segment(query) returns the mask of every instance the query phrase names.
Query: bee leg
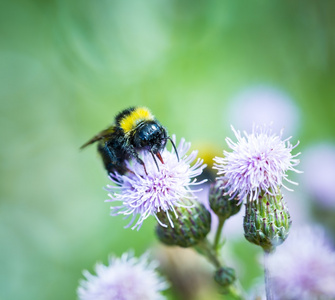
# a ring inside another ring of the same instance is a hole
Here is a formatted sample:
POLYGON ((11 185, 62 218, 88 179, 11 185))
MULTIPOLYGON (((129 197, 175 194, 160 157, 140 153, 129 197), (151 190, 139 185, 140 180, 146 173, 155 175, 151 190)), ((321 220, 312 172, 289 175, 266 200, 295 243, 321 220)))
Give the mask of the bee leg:
POLYGON ((108 143, 109 142, 105 142, 105 148, 111 160, 112 160, 115 158, 115 154, 114 156, 110 150, 108 143))
POLYGON ((127 167, 125 167, 126 171, 127 172, 133 174, 131 175, 135 175, 135 174, 132 170, 127 167))
POLYGON ((114 150, 109 147, 108 143, 104 142, 100 142, 98 145, 98 151, 103 161, 105 169, 106 169, 108 174, 112 173, 117 172, 121 174, 122 173, 120 168, 121 166, 120 161, 118 160, 114 150))
POLYGON ((138 155, 137 150, 136 152, 135 148, 131 147, 131 149, 129 146, 128 153, 131 157, 135 158, 137 162, 143 166, 144 170, 146 175, 148 175, 145 165, 145 163, 143 161, 138 155))
POLYGON ((155 163, 158 170, 159 171, 160 171, 159 168, 157 161, 152 151, 150 151, 150 152, 155 163))
POLYGON ((136 159, 136 161, 143 166, 144 170, 146 175, 148 175, 145 165, 145 164, 142 159, 141 160, 138 156, 134 158, 136 159))
POLYGON ((179 157, 178 152, 176 148, 175 144, 171 138, 169 137, 166 138, 169 139, 172 145, 177 157, 179 163, 179 157))

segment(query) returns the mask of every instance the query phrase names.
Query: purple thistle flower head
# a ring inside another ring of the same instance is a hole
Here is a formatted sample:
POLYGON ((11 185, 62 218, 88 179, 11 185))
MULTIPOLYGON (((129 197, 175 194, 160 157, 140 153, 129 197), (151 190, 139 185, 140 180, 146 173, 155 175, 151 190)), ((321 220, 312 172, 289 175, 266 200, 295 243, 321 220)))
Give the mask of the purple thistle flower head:
POLYGON ((282 130, 279 136, 273 133, 270 126, 254 126, 253 130, 251 134, 245 132, 243 137, 239 130, 232 129, 238 141, 234 143, 230 138, 226 138, 227 145, 234 151, 230 152, 224 151, 225 157, 214 157, 215 164, 213 168, 218 170, 218 174, 225 178, 226 182, 224 188, 228 189, 227 193, 232 199, 238 195, 240 201, 243 201, 244 197, 248 195, 251 201, 257 199, 260 193, 269 194, 273 196, 277 194, 279 187, 284 186, 287 190, 291 190, 283 184, 284 180, 293 184, 297 184, 287 178, 286 172, 289 170, 299 173, 294 167, 299 164, 299 160, 295 158, 301 153, 292 156, 291 150, 295 148, 299 142, 293 147, 289 141, 290 137, 282 141, 282 130))
POLYGON ((335 299, 335 252, 328 239, 323 229, 319 227, 303 227, 292 231, 288 239, 274 254, 269 257, 268 263, 271 275, 273 280, 271 284, 277 299, 295 299, 299 300, 322 299, 335 299))
POLYGON ((121 258, 111 257, 109 259, 109 265, 106 266, 100 263, 95 266, 96 275, 92 275, 87 270, 83 272, 86 279, 81 281, 77 291, 80 300, 162 300, 166 298, 160 293, 168 287, 167 283, 156 271, 158 264, 154 261, 149 261, 147 253, 138 258, 134 257, 131 253, 124 253, 121 258))
MULTIPOLYGON (((180 158, 179 162, 174 150, 168 151, 166 148, 161 154, 164 164, 159 163, 159 169, 150 153, 143 152, 142 159, 146 165, 147 175, 145 172, 143 166, 135 161, 128 162, 127 167, 131 171, 124 175, 116 173, 110 175, 110 178, 115 185, 108 185, 106 190, 110 192, 108 202, 121 202, 120 205, 111 207, 112 211, 111 216, 123 214, 127 217, 132 216, 131 222, 125 227, 131 226, 139 214, 139 218, 131 228, 139 230, 144 220, 151 215, 155 216, 160 225, 166 227, 158 218, 156 214, 161 211, 166 213, 171 226, 174 227, 169 214, 171 211, 177 216, 174 207, 191 207, 193 201, 197 198, 194 193, 200 190, 191 189, 192 186, 202 184, 204 181, 199 182, 194 178, 200 175, 206 166, 200 158, 191 166, 190 164, 196 159, 197 151, 192 151, 190 155, 186 155, 190 148, 191 144, 182 139, 177 147, 177 151, 180 158)), ((171 136, 174 142, 175 136, 171 136)))

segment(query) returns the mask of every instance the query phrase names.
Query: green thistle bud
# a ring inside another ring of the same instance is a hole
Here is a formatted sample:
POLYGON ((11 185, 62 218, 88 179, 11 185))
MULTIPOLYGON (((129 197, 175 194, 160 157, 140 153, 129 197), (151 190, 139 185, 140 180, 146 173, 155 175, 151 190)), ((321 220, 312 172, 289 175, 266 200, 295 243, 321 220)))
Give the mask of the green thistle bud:
MULTIPOLYGON (((169 227, 164 227, 158 224, 156 228, 156 233, 160 241, 165 244, 170 245, 177 245, 181 247, 190 247, 195 245, 199 242, 204 239, 210 230, 211 224, 211 216, 209 211, 200 203, 196 202, 193 207, 175 207, 175 210, 178 217, 173 214, 169 215, 175 227, 167 226, 169 227)), ((170 224, 168 217, 165 212, 158 212, 157 217, 163 222, 161 223, 170 224)))
POLYGON ((272 252, 276 247, 284 242, 288 235, 291 223, 290 216, 282 196, 280 192, 280 194, 273 196, 261 194, 257 200, 253 201, 248 200, 245 206, 246 208, 244 219, 244 231, 246 239, 250 242, 262 247, 265 252, 272 252))
POLYGON ((214 280, 222 287, 226 288, 230 286, 235 280, 236 279, 235 270, 229 267, 222 267, 217 270, 216 271, 214 275, 214 280))
POLYGON ((211 184, 209 192, 209 201, 211 209, 220 217, 224 219, 225 220, 239 212, 241 208, 241 203, 239 204, 239 200, 236 198, 229 200, 229 196, 224 194, 228 191, 222 187, 225 185, 226 181, 222 179, 218 179, 218 180, 211 184))

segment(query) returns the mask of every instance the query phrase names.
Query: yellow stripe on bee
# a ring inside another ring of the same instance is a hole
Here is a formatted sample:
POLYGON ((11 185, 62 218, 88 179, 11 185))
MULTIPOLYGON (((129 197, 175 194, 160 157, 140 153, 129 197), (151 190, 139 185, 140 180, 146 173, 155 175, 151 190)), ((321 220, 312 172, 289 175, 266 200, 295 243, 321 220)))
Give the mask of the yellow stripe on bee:
POLYGON ((154 120, 154 117, 148 109, 143 107, 138 107, 140 108, 137 108, 128 115, 129 116, 124 117, 120 123, 121 128, 122 128, 126 135, 128 133, 135 128, 140 122, 145 121, 154 120))

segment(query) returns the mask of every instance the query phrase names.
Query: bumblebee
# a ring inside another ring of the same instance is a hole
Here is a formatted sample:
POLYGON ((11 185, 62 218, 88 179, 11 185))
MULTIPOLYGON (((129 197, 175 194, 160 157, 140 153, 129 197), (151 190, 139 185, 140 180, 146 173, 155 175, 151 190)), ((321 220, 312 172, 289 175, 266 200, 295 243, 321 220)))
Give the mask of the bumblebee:
POLYGON ((158 164, 155 155, 163 165, 164 162, 160 153, 165 147, 168 139, 170 140, 177 156, 178 161, 179 159, 178 154, 174 143, 168 135, 166 130, 155 118, 147 108, 143 107, 131 107, 120 112, 115 118, 114 124, 100 132, 79 148, 82 149, 91 144, 98 142, 97 147, 103 161, 105 168, 108 173, 118 172, 120 174, 124 174, 129 171, 125 162, 132 158, 142 165, 146 174, 147 172, 144 162, 139 156, 139 151, 146 151, 150 152, 159 171, 158 164))

